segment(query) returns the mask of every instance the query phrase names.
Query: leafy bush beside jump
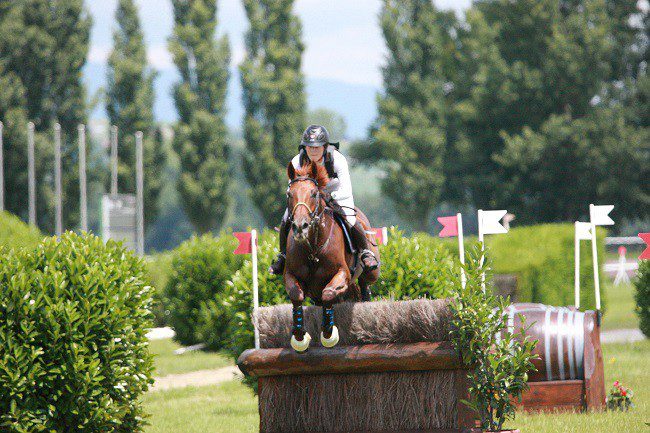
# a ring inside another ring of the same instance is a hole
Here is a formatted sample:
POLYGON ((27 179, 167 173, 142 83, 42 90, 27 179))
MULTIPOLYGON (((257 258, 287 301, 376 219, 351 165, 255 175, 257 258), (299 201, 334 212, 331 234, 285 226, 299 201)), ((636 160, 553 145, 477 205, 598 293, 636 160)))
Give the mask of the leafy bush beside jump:
POLYGON ((44 237, 37 228, 27 225, 16 216, 3 210, 0 214, 0 247, 13 248, 30 248, 36 246, 44 237))
POLYGON ((100 432, 136 432, 142 430, 144 417, 139 399, 152 382, 152 358, 148 351, 146 331, 150 324, 151 288, 145 284, 144 263, 117 243, 110 241, 105 244, 100 238, 91 235, 83 237, 73 233, 65 233, 61 239, 47 238, 36 248, 0 252, 0 377, 0 430, 4 432, 66 432, 77 431, 100 432))
POLYGON ((634 282, 636 290, 635 296, 636 304, 636 312, 640 319, 640 323, 639 327, 646 337, 650 338, 650 260, 642 260, 639 264, 639 268, 637 278, 634 282))
POLYGON ((171 263, 171 272, 165 287, 163 302, 165 312, 169 325, 175 329, 177 341, 184 345, 189 345, 207 342, 211 348, 216 349, 220 347, 226 321, 211 319, 209 332, 203 322, 212 314, 207 311, 212 308, 212 301, 224 299, 223 293, 226 287, 226 283, 241 266, 242 256, 232 254, 238 242, 231 234, 223 234, 218 237, 208 234, 200 237, 194 237, 180 245, 172 254, 171 263))

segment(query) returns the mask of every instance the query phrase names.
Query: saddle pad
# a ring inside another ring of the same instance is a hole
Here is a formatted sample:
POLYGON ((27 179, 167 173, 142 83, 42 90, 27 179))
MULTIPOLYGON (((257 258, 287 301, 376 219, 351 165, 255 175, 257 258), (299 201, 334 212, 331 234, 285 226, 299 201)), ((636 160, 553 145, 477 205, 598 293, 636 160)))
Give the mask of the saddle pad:
POLYGON ((356 254, 356 250, 354 249, 348 229, 346 224, 343 220, 343 217, 335 213, 333 213, 335 219, 340 226, 344 234, 345 244, 347 249, 349 253, 354 254, 356 254))

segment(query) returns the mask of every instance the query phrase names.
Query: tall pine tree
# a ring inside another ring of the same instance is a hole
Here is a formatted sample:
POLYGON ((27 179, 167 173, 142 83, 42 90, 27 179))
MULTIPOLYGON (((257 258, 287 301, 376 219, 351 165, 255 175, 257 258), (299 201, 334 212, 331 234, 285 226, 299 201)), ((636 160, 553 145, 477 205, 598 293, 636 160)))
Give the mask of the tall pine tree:
POLYGON ((63 126, 63 155, 64 227, 73 229, 78 223, 78 212, 77 125, 86 121, 85 92, 82 81, 82 70, 86 61, 90 32, 91 20, 84 8, 82 0, 19 0, 0 4, 0 74, 7 87, 2 90, 0 113, 6 125, 5 135, 7 206, 9 210, 23 216, 27 214, 26 189, 26 120, 34 121, 37 133, 37 204, 39 227, 51 231, 53 224, 52 210, 53 202, 51 181, 52 177, 52 128, 57 121, 63 126))
POLYGON ((119 134, 118 169, 118 191, 125 193, 135 193, 135 133, 141 130, 144 134, 144 215, 147 223, 154 221, 158 212, 158 200, 161 190, 162 167, 165 163, 165 154, 162 142, 156 139, 158 135, 155 129, 153 109, 154 99, 153 83, 156 75, 147 65, 146 48, 134 0, 120 0, 116 13, 118 27, 114 33, 114 48, 108 60, 108 85, 106 106, 110 124, 118 127, 119 134))
POLYGON ((286 166, 295 153, 304 127, 305 111, 304 80, 301 71, 301 61, 304 47, 301 41, 301 24, 291 10, 295 0, 243 0, 250 27, 246 36, 246 57, 240 67, 245 109, 244 132, 246 151, 244 158, 244 168, 251 187, 250 191, 252 199, 261 212, 267 224, 273 225, 278 223, 285 209, 284 194, 286 187, 286 166))
POLYGON ((356 154, 367 162, 383 162, 388 176, 382 181, 382 190, 395 203, 397 211, 419 230, 426 231, 431 210, 438 204, 444 182, 443 166, 446 144, 446 118, 447 106, 445 84, 447 80, 446 69, 453 53, 449 48, 451 39, 448 23, 453 23, 449 15, 438 11, 430 0, 411 0, 405 1, 385 0, 380 17, 381 26, 388 50, 388 63, 383 69, 384 94, 378 97, 379 116, 372 130, 372 145, 357 147, 356 154))
POLYGON ((229 72, 230 52, 228 40, 225 36, 215 40, 217 6, 215 0, 173 0, 175 28, 169 45, 182 79, 174 88, 174 98, 180 121, 176 126, 173 146, 180 159, 181 168, 178 186, 184 209, 195 228, 202 233, 220 228, 230 208, 231 203, 228 159, 229 151, 227 130, 225 124, 225 102, 229 72))

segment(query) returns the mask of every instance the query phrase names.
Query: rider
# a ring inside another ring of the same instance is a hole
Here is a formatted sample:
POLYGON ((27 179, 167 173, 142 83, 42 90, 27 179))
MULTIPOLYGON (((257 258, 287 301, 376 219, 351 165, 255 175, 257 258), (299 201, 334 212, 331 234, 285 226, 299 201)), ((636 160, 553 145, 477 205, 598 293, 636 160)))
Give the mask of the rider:
MULTIPOLYGON (((330 179, 324 191, 330 195, 331 199, 326 199, 328 205, 336 214, 340 215, 348 228, 355 248, 359 251, 362 264, 365 269, 372 270, 378 268, 378 262, 374 254, 368 247, 368 243, 364 228, 355 216, 351 182, 347 161, 337 148, 337 143, 329 143, 329 134, 325 127, 318 125, 311 125, 304 131, 298 154, 291 161, 295 169, 299 169, 304 165, 312 161, 325 166, 330 179)), ((286 209, 280 227, 280 252, 276 260, 268 270, 272 273, 278 275, 283 272, 286 256, 286 247, 289 228, 288 217, 290 213, 286 209)))

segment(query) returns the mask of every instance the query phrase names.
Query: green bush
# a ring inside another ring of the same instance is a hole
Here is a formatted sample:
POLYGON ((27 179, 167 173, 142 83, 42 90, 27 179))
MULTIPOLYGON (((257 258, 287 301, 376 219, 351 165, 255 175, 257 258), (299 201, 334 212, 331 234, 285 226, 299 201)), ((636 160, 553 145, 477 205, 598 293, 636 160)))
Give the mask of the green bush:
POLYGON ((146 268, 149 279, 154 289, 152 311, 154 315, 154 326, 161 327, 169 325, 169 317, 170 311, 165 309, 164 296, 164 291, 171 274, 173 254, 171 251, 165 253, 161 253, 148 257, 146 261, 146 268))
POLYGON ((150 323, 151 288, 144 283, 144 263, 116 242, 108 241, 105 245, 100 238, 90 235, 84 237, 67 232, 60 239, 46 238, 37 248, 0 252, 0 259, 0 420, 0 430, 4 432, 139 432, 145 424, 140 399, 151 383, 153 365, 146 337, 146 330, 150 323))
POLYGON ((3 210, 0 214, 0 247, 13 248, 31 248, 36 246, 44 237, 37 228, 26 224, 16 216, 3 210))
MULTIPOLYGON (((517 292, 515 296, 517 302, 537 302, 557 306, 574 305, 574 224, 546 224, 513 228, 507 234, 486 236, 486 245, 489 250, 494 274, 513 274, 517 276, 517 292)), ((595 309, 595 301, 591 245, 590 241, 581 241, 580 279, 581 291, 581 309, 595 309)), ((607 233, 603 228, 597 231, 598 239, 598 259, 601 266, 604 262, 604 239, 607 233)), ((456 242, 450 242, 445 244, 457 254, 456 242)), ((601 308, 605 309, 606 300, 601 289, 601 308)), ((470 237, 465 240, 467 245, 475 241, 476 237, 470 237)), ((601 288, 604 282, 602 270, 600 274, 601 288)))
POLYGON ((163 302, 169 325, 176 331, 175 340, 184 345, 207 343, 210 349, 218 349, 222 346, 223 332, 227 324, 225 320, 216 320, 219 316, 207 314, 210 308, 209 301, 222 298, 226 283, 241 266, 243 260, 242 256, 232 254, 238 242, 231 234, 223 234, 219 237, 208 234, 200 237, 194 237, 180 245, 172 254, 171 265, 171 272, 164 291, 163 302), (209 325, 204 322, 211 318, 209 325))
POLYGON ((640 329, 646 336, 650 338, 650 260, 642 260, 640 262, 636 280, 634 282, 636 289, 635 297, 636 303, 636 312, 640 319, 640 329))

